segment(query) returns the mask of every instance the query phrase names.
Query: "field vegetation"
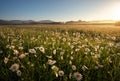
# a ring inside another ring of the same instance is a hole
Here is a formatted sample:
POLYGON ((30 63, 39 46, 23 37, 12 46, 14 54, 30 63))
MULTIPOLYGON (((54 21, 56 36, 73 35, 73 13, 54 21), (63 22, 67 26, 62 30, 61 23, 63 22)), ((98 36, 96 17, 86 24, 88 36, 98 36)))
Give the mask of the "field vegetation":
POLYGON ((0 81, 120 81, 120 28, 119 26, 109 25, 1 25, 0 28, 0 81))

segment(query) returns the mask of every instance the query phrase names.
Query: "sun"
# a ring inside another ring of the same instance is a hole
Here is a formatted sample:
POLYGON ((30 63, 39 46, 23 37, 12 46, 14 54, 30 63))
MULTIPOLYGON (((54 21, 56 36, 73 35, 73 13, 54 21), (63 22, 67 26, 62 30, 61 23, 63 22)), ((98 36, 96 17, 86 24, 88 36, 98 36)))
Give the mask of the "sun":
POLYGON ((113 20, 120 20, 120 10, 118 10, 114 12, 113 20))
POLYGON ((120 5, 119 7, 117 6, 113 11, 113 20, 118 20, 116 21, 120 20, 120 5))

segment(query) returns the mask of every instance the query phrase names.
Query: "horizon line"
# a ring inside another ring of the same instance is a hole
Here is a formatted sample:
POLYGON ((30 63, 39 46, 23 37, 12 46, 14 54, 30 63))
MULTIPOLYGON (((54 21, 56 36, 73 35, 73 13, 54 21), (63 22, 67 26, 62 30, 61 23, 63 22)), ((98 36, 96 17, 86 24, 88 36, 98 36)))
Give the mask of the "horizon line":
POLYGON ((74 21, 89 21, 87 22, 94 21, 120 21, 120 20, 108 19, 95 19, 91 20, 93 19, 89 20, 85 20, 79 19, 73 20, 75 19, 71 20, 73 19, 67 20, 59 20, 59 21, 52 19, 43 19, 39 20, 31 19, 0 19, 0 20, 4 20, 8 21, 15 20, 27 21, 30 20, 34 21, 38 22, 36 21, 48 20, 57 22, 61 22, 74 21))

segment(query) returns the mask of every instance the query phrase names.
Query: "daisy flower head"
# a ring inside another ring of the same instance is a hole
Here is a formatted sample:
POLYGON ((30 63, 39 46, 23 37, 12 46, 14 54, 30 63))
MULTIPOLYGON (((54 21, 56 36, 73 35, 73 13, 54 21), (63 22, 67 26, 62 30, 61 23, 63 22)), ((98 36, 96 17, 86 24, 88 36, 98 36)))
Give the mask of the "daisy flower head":
POLYGON ((22 54, 18 57, 21 59, 25 58, 27 56, 24 54, 22 54))
POLYGON ((36 52, 36 50, 34 49, 29 49, 29 53, 35 54, 36 52))
POLYGON ((42 47, 39 47, 39 50, 43 53, 45 53, 45 51, 44 47, 40 46, 42 47))
POLYGON ((58 75, 61 76, 65 75, 64 74, 64 71, 60 70, 59 72, 58 70, 58 75))
POLYGON ((48 64, 50 65, 54 65, 56 62, 56 60, 48 60, 48 64))
POLYGON ((17 76, 21 76, 21 71, 19 70, 17 70, 16 74, 17 72, 17 76))
POLYGON ((74 76, 77 81, 79 81, 83 78, 82 74, 78 73, 80 72, 76 72, 75 71, 74 76))
POLYGON ((75 65, 72 65, 72 70, 76 70, 77 69, 75 65))
POLYGON ((19 64, 15 63, 9 68, 12 72, 13 72, 17 71, 19 68, 19 64))
POLYGON ((50 68, 56 72, 60 69, 56 66, 54 65, 50 68))

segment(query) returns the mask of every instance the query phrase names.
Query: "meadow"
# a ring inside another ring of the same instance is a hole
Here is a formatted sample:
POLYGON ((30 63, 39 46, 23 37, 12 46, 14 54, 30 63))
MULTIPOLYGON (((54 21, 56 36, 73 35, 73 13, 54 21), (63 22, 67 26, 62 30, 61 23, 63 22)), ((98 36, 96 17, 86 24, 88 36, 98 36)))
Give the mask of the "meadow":
POLYGON ((0 81, 120 81, 120 26, 108 25, 0 25, 0 81))

